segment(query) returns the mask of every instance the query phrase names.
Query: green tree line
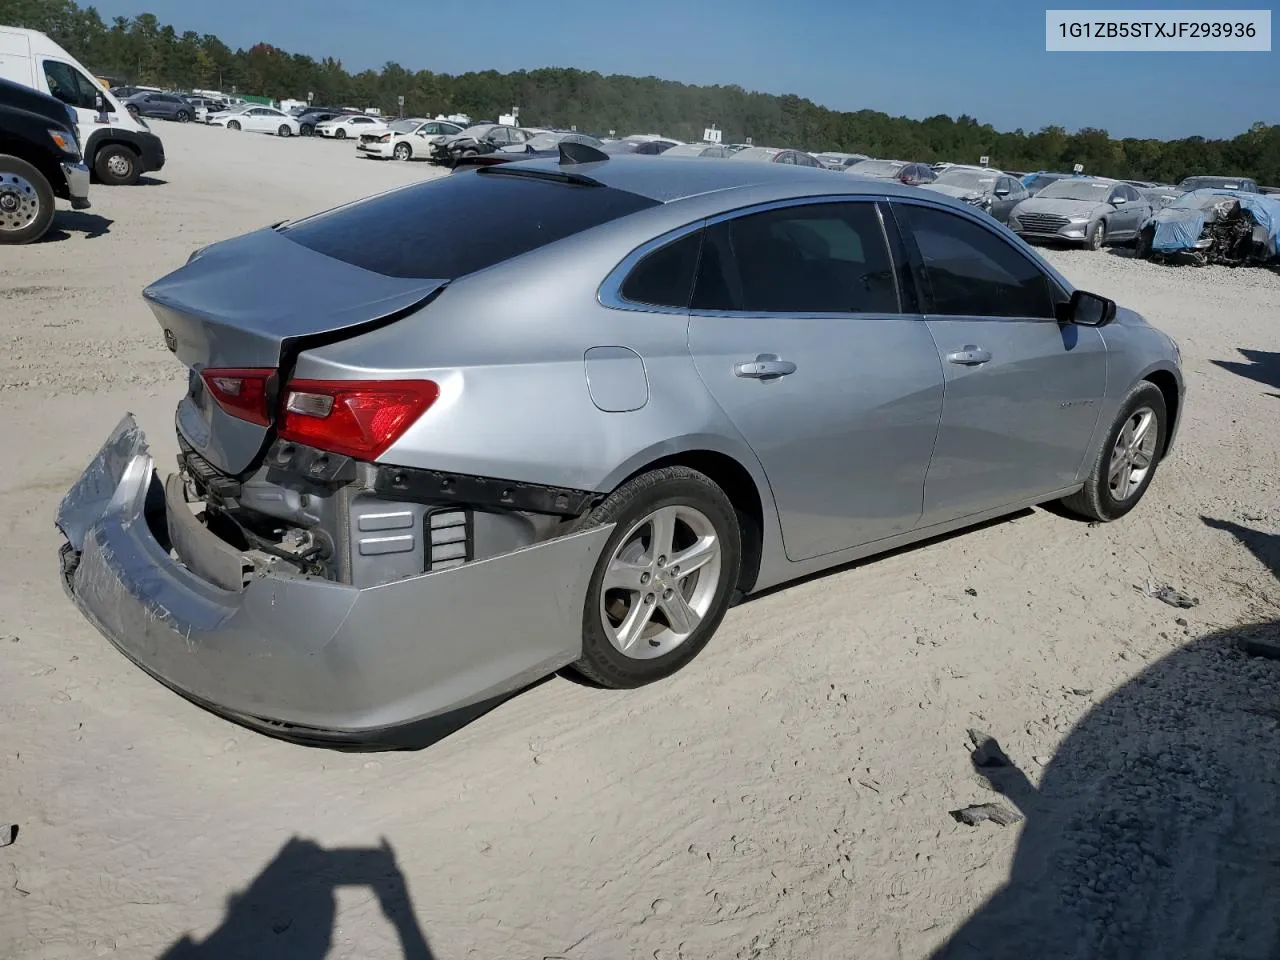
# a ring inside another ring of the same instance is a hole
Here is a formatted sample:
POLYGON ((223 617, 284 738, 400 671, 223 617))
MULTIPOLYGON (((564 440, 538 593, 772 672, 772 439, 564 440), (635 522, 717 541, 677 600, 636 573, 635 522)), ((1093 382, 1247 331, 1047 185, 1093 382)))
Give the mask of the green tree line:
POLYGON ((94 6, 81 7, 72 0, 0 0, 0 23, 45 31, 95 72, 121 81, 183 89, 204 88, 300 99, 312 93, 317 104, 378 107, 385 113, 396 113, 401 95, 407 115, 463 114, 490 119, 519 105, 522 123, 577 129, 597 134, 659 132, 685 140, 699 140, 705 127, 716 123, 726 139, 820 151, 836 150, 909 160, 971 162, 988 155, 993 165, 1015 170, 1069 170, 1075 162, 1094 174, 1170 183, 1192 174, 1252 176, 1261 183, 1280 185, 1280 125, 1257 123, 1234 139, 1112 139, 1104 129, 1085 128, 1072 133, 1057 125, 1034 132, 997 130, 970 116, 936 115, 920 121, 871 110, 833 111, 801 97, 750 92, 738 86, 694 86, 648 77, 620 76, 556 67, 502 74, 491 70, 451 75, 386 63, 381 70, 347 71, 340 60, 290 53, 265 43, 234 51, 214 34, 180 33, 148 13, 104 21, 94 6))

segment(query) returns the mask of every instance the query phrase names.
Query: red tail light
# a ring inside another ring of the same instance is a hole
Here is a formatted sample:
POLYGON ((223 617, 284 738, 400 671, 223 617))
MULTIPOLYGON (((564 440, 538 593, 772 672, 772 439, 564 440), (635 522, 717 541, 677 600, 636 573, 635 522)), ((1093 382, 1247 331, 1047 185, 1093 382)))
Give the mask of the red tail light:
POLYGON ((263 426, 270 424, 269 405, 269 384, 276 371, 270 368, 211 368, 201 371, 201 377, 207 390, 222 410, 231 416, 263 426))
POLYGON ((423 380, 368 381, 336 381, 292 380, 284 391, 283 416, 279 432, 281 438, 332 452, 366 460, 377 459, 438 399, 439 389, 435 382, 423 380))

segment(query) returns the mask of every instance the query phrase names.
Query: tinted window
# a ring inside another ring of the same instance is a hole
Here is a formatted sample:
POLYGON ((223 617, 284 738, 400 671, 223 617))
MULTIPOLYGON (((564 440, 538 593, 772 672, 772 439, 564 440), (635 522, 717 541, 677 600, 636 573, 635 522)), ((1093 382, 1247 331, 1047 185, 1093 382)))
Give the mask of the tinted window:
POLYGON ((715 225, 708 231, 694 301, 699 309, 740 310, 770 313, 899 312, 897 291, 881 225, 873 205, 866 203, 827 203, 784 208, 745 216, 715 225), (725 281, 725 265, 736 278, 739 295, 729 293, 733 285, 725 281))
POLYGON ((924 287, 931 295, 931 307, 925 311, 937 315, 1053 318, 1054 314, 1047 277, 1036 265, 992 231, 957 215, 921 206, 902 204, 895 207, 914 237, 924 265, 924 287))
POLYGON ((502 167, 492 167, 482 172, 456 174, 404 188, 323 213, 281 228, 282 235, 314 251, 383 275, 402 277, 452 279, 469 274, 569 236, 657 204, 649 198, 611 188, 580 186, 510 173, 502 167))
POLYGON ((90 81, 69 65, 58 61, 44 60, 44 69, 49 92, 64 103, 72 106, 87 109, 96 109, 98 96, 102 88, 90 81))
POLYGON ((682 308, 688 307, 701 244, 702 230, 696 230, 690 234, 646 255, 629 274, 621 288, 621 297, 635 303, 682 308))

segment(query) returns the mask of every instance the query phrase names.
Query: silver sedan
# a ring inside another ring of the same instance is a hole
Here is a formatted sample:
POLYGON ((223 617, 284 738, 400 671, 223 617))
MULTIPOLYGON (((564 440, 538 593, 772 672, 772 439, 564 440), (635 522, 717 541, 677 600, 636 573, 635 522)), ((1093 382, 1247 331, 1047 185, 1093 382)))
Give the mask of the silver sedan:
POLYGON ((699 159, 617 158, 576 146, 560 156, 472 169, 208 246, 144 292, 168 347, 190 375, 176 414, 181 469, 161 480, 138 425, 126 416, 59 506, 64 584, 89 621, 140 667, 198 704, 275 735, 320 742, 400 743, 421 719, 473 710, 563 667, 608 687, 630 687, 658 680, 689 664, 711 639, 732 601, 747 594, 1053 499, 1090 520, 1113 521, 1137 506, 1175 437, 1185 390, 1176 345, 1137 314, 1073 285, 978 207, 917 189, 787 165, 699 159), (324 278, 278 296, 280 276, 324 278))
POLYGON ((1019 203, 1010 214, 1008 226, 1024 238, 1065 241, 1080 244, 1095 250, 1103 245, 1134 240, 1152 212, 1150 201, 1128 183, 1103 178, 1069 177, 1052 182, 1033 197, 1019 203))

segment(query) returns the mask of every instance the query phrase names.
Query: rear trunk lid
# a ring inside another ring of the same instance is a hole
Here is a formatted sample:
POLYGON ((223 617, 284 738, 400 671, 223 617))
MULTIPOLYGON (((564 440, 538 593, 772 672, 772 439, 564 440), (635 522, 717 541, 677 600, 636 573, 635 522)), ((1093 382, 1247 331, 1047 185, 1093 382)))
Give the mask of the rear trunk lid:
POLYGON ((447 281, 384 276, 315 252, 269 228, 216 244, 144 290, 144 296, 164 331, 165 343, 191 371, 189 392, 178 407, 178 426, 188 443, 215 467, 229 473, 240 473, 254 463, 272 428, 227 415, 208 394, 198 374, 206 368, 268 368, 286 372, 298 350, 352 336, 399 318, 427 302, 447 281))

